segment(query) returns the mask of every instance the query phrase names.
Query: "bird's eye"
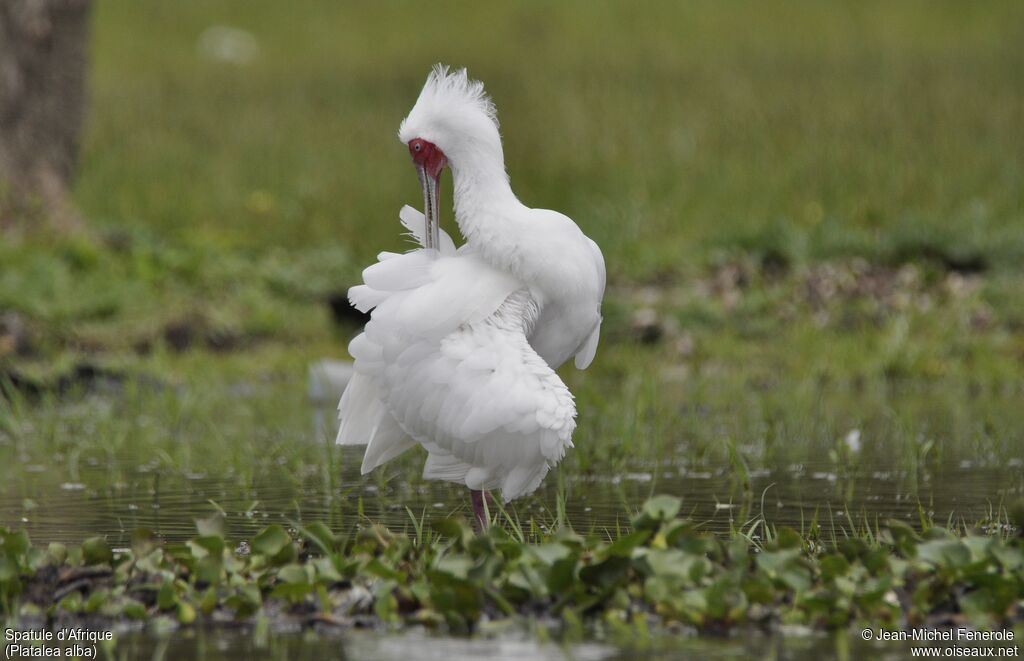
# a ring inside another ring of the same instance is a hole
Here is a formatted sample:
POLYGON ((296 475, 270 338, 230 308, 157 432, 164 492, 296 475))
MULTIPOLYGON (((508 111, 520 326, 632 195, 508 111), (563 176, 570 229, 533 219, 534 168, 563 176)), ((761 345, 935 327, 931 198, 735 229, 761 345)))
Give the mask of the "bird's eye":
POLYGON ((414 145, 414 149, 416 152, 420 152, 422 147, 421 143, 415 143, 414 145))

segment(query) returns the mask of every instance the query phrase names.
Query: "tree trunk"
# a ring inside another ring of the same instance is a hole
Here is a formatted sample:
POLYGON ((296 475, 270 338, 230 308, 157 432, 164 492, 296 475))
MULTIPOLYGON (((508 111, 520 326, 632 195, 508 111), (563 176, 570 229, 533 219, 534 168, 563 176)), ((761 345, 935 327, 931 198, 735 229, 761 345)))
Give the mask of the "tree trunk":
POLYGON ((90 0, 0 0, 0 229, 9 228, 17 222, 37 223, 48 222, 55 228, 66 230, 78 227, 81 221, 68 197, 78 157, 80 134, 84 118, 90 0))

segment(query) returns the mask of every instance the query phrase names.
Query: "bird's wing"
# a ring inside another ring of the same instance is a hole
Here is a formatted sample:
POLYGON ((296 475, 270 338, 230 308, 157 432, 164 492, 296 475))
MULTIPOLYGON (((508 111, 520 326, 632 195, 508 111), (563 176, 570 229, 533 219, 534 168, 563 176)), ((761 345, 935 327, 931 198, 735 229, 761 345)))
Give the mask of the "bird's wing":
POLYGON ((587 238, 594 263, 595 271, 598 275, 599 284, 597 300, 597 320, 593 328, 584 341, 575 355, 574 364, 577 369, 586 369, 591 363, 595 357, 599 341, 601 325, 603 319, 600 313, 600 308, 606 284, 606 270, 602 252, 595 242, 587 238))
POLYGON ((345 444, 369 443, 362 468, 365 473, 419 441, 430 452, 424 477, 461 482, 472 488, 501 488, 506 500, 533 491, 571 443, 575 412, 571 394, 551 368, 536 353, 525 338, 539 310, 527 290, 513 277, 492 267, 468 249, 448 256, 436 251, 416 250, 402 255, 388 254, 364 272, 364 283, 349 293, 356 306, 374 307, 369 324, 349 345, 357 373, 339 405, 342 424, 338 440, 345 444))

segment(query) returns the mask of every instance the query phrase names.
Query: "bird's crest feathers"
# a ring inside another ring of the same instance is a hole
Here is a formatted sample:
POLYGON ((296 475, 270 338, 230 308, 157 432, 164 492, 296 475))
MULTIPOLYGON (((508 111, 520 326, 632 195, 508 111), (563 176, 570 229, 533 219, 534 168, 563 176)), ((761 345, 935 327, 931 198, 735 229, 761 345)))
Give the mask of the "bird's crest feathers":
POLYGON ((430 129, 438 125, 444 125, 460 118, 468 120, 486 118, 497 132, 499 126, 495 105, 485 90, 482 82, 470 79, 465 68, 452 70, 446 65, 438 63, 434 66, 413 108, 400 125, 399 136, 404 144, 419 136, 431 140, 430 129))

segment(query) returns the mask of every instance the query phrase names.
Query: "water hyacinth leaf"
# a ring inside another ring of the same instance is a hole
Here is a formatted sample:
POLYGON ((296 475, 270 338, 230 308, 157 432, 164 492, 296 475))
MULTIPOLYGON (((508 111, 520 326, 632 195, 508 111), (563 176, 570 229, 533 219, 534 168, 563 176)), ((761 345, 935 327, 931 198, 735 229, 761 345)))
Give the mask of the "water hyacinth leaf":
POLYGON ((787 566, 796 561, 799 556, 799 550, 795 549, 788 549, 776 551, 766 551, 759 554, 756 560, 758 566, 770 575, 776 574, 787 566))
POLYGON ((31 543, 27 532, 23 530, 19 531, 12 531, 0 528, 0 552, 9 556, 15 556, 24 555, 31 547, 31 543))
POLYGON ((246 617, 256 612, 262 606, 262 598, 259 589, 255 584, 248 583, 237 587, 234 593, 224 602, 227 606, 233 609, 238 617, 246 617))
POLYGON ((990 537, 970 536, 962 539, 961 541, 970 552, 970 558, 971 562, 977 562, 986 560, 989 556, 989 549, 994 545, 995 539, 990 537))
POLYGON ((355 547, 360 550, 371 551, 382 550, 386 549, 400 537, 381 524, 374 524, 359 530, 356 536, 356 540, 355 547))
POLYGON ((14 559, 5 555, 0 557, 0 583, 14 581, 20 574, 19 568, 14 559))
POLYGON ((145 606, 140 602, 130 598, 125 600, 121 611, 124 616, 132 620, 143 620, 148 615, 145 606))
POLYGON ((652 530, 637 530, 637 531, 627 534, 619 538, 604 548, 601 555, 604 557, 628 557, 632 555, 633 550, 643 544, 652 534, 652 530))
POLYGON ((133 555, 136 559, 143 557, 149 553, 157 546, 158 542, 153 531, 147 528, 138 528, 132 531, 130 544, 133 555))
POLYGON ((203 537, 223 537, 225 529, 225 517, 219 512, 204 518, 198 518, 194 521, 198 534, 203 537))
POLYGON ((323 557, 313 559, 312 562, 318 580, 330 583, 338 582, 342 580, 342 575, 338 570, 331 558, 323 557))
POLYGON ((920 560, 938 567, 957 568, 962 567, 969 563, 971 558, 970 550, 959 540, 951 539, 939 539, 919 544, 916 549, 916 557, 920 560))
POLYGON ((730 561, 738 565, 745 563, 749 556, 750 540, 743 536, 737 536, 726 545, 726 555, 730 561))
POLYGON ((434 521, 431 525, 433 529, 445 538, 453 539, 459 541, 464 548, 473 537, 473 532, 470 526, 460 517, 448 517, 438 521, 434 521))
POLYGON ((180 601, 177 606, 177 618, 180 623, 186 625, 191 624, 196 620, 197 614, 195 608, 189 603, 184 601, 180 601))
POLYGON ((776 533, 776 544, 778 548, 785 549, 802 548, 803 542, 800 534, 790 527, 785 526, 778 529, 776 533))
POLYGON ((447 575, 460 580, 467 580, 470 570, 475 564, 472 558, 468 556, 460 554, 451 554, 441 558, 435 567, 435 572, 447 575))
POLYGON ((291 538, 281 525, 276 524, 272 524, 262 530, 252 541, 252 549, 254 553, 260 554, 269 558, 276 556, 284 550, 286 546, 291 545, 291 538))
POLYGON ((654 530, 658 528, 662 523, 674 519, 678 514, 681 508, 682 502, 678 497, 665 495, 652 497, 644 503, 638 516, 633 519, 634 528, 654 530))
POLYGON ((67 548, 64 544, 56 542, 51 542, 48 546, 47 550, 48 554, 53 562, 59 564, 64 563, 67 557, 67 548))
POLYGON ((223 567, 222 556, 208 555, 199 559, 196 564, 195 575, 196 582, 202 584, 217 584, 221 582, 223 567))
POLYGON ((201 536, 189 540, 187 544, 191 551, 193 556, 198 559, 211 555, 219 558, 222 555, 225 548, 225 543, 223 538, 219 536, 201 536))
POLYGON ((1024 566, 1024 552, 1021 548, 1008 546, 1000 544, 995 544, 990 548, 990 552, 1007 571, 1020 571, 1024 566))
POLYGON ((587 584, 604 589, 611 587, 619 582, 625 575, 631 565, 631 561, 627 558, 619 556, 612 556, 600 562, 582 567, 579 573, 581 579, 587 584))
POLYGON ((326 525, 321 522, 314 522, 301 527, 300 525, 299 530, 305 538, 315 545, 325 554, 329 554, 333 552, 336 546, 337 539, 333 533, 326 525))
POLYGON ((113 558, 113 554, 110 546, 104 538, 100 537, 94 537, 84 541, 81 548, 83 561, 88 565, 102 564, 111 562, 113 558))
POLYGON ((661 577, 674 577, 685 580, 691 580, 691 571, 694 564, 703 559, 675 549, 668 550, 652 550, 645 554, 639 564, 641 568, 646 574, 661 577))
POLYGON ((843 555, 834 553, 823 556, 820 560, 819 564, 821 575, 824 580, 832 580, 839 576, 844 575, 849 569, 849 563, 843 555))
POLYGON ((172 582, 168 581, 161 585, 157 597, 157 605, 160 610, 168 610, 176 606, 178 600, 178 596, 175 590, 172 582))
POLYGON ((213 612, 217 605, 218 601, 218 596, 217 591, 213 586, 205 590, 199 602, 199 608, 203 614, 208 615, 213 612))
POLYGON ((364 566, 364 570, 368 573, 375 576, 393 581, 402 582, 405 580, 405 574, 398 570, 385 564, 378 558, 373 558, 364 566))
POLYGON ((776 596, 776 592, 772 583, 764 574, 757 573, 746 577, 742 583, 742 589, 749 601, 756 603, 765 604, 769 604, 773 602, 776 596))
POLYGON ((577 576, 576 575, 577 561, 575 557, 565 557, 554 562, 551 567, 548 574, 547 586, 550 593, 555 594, 560 594, 573 588, 575 584, 577 576))
POLYGON ((305 568, 301 565, 293 563, 281 567, 277 572, 277 578, 284 583, 309 583, 309 577, 305 568))
POLYGON ((297 603, 301 601, 313 590, 313 586, 309 583, 280 583, 274 587, 270 594, 273 597, 279 597, 284 598, 293 603, 297 603))
POLYGON ((33 572, 50 563, 50 557, 47 551, 34 547, 29 550, 25 557, 25 564, 27 568, 33 572))
POLYGON ((565 558, 569 556, 571 552, 569 548, 561 544, 555 543, 546 543, 527 547, 530 553, 545 565, 552 565, 557 561, 565 558))

